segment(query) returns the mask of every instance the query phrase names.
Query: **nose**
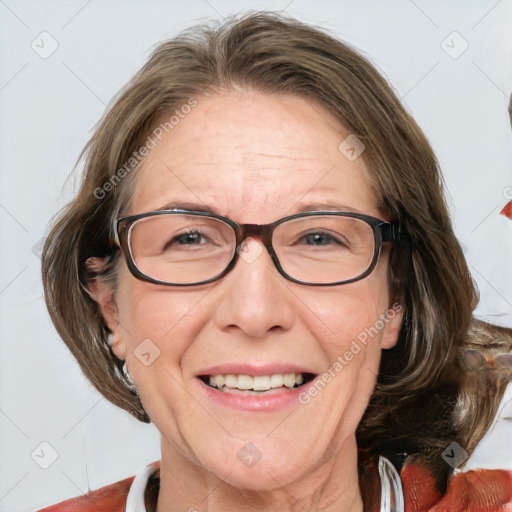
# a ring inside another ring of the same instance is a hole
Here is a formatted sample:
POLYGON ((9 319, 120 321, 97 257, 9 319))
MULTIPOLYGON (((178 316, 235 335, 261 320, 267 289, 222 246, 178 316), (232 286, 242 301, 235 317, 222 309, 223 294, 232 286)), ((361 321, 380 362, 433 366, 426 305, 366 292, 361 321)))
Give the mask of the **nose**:
POLYGON ((224 331, 241 331, 246 335, 253 338, 261 338, 272 332, 289 330, 293 324, 295 313, 294 300, 295 296, 290 289, 291 284, 279 274, 267 250, 261 242, 249 236, 237 249, 239 256, 234 268, 219 283, 218 289, 221 294, 221 299, 215 314, 215 320, 218 328, 224 331))

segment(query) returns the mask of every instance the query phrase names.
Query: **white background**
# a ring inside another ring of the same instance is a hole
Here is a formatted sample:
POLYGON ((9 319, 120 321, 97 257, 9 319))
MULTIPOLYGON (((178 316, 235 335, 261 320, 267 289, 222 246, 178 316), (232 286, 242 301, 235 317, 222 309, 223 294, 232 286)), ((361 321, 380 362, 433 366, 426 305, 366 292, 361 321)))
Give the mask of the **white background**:
MULTIPOLYGON (((71 197, 76 174, 68 179, 77 157, 114 94, 146 60, 153 45, 196 23, 251 9, 283 10, 301 20, 325 27, 364 52, 388 78, 431 141, 444 171, 456 230, 482 294, 477 314, 503 325, 512 325, 512 222, 499 213, 509 199, 506 192, 512 185, 512 140, 506 105, 512 86, 512 0, 449 1, 445 0, 345 1, 256 1, 190 0, 185 3, 167 1, 0 1, 0 219, 1 239, 0 268, 1 341, 0 378, 0 512, 30 511, 130 476, 147 463, 159 458, 158 436, 154 427, 141 424, 109 403, 87 384, 71 355, 55 333, 43 304, 38 249, 51 216, 71 197), (44 59, 30 47, 33 41, 41 53, 58 44, 54 53, 44 59), (45 470, 31 456, 42 464, 51 462, 54 449, 57 459, 45 470)), ((512 467, 511 433, 512 395, 508 393, 498 425, 474 456, 471 466, 512 467)))

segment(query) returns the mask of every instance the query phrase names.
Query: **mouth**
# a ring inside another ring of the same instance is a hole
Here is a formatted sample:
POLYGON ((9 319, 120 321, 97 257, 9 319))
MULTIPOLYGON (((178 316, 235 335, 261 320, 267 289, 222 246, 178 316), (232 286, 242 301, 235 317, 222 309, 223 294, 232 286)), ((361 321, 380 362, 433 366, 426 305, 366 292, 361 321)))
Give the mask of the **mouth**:
POLYGON ((208 386, 224 393, 237 393, 257 395, 262 394, 270 394, 293 390, 301 387, 312 381, 316 376, 311 373, 291 373, 281 374, 251 376, 244 374, 228 374, 202 375, 198 376, 201 381, 208 386))

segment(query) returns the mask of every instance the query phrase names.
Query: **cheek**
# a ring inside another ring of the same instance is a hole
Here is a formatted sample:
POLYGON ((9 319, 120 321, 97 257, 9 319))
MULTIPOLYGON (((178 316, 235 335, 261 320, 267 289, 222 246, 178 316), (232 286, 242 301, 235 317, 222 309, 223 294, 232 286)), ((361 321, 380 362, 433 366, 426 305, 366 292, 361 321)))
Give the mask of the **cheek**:
POLYGON ((358 335, 375 325, 380 315, 387 311, 389 300, 387 279, 384 272, 374 273, 360 281, 339 287, 327 288, 320 291, 313 290, 303 297, 303 301, 309 313, 307 317, 309 326, 312 331, 318 333, 318 337, 323 340, 323 345, 341 349, 348 340, 356 339, 358 335))
POLYGON ((128 353, 137 354, 137 349, 143 340, 149 340, 156 345, 165 358, 179 359, 202 326, 200 303, 207 293, 206 289, 198 290, 186 289, 172 290, 167 287, 159 287, 128 276, 120 282, 117 303, 120 324, 128 353))
MULTIPOLYGON (((175 425, 179 423, 179 408, 175 404, 186 403, 187 397, 183 395, 184 383, 183 362, 190 348, 205 323, 204 298, 207 294, 207 289, 195 290, 181 289, 175 290, 165 287, 158 287, 130 277, 119 286, 118 310, 123 340, 126 346, 126 361, 131 378, 135 381, 143 405, 155 424, 160 424, 162 416, 166 418, 166 424, 175 425)), ((179 436, 176 431, 172 436, 179 436)))

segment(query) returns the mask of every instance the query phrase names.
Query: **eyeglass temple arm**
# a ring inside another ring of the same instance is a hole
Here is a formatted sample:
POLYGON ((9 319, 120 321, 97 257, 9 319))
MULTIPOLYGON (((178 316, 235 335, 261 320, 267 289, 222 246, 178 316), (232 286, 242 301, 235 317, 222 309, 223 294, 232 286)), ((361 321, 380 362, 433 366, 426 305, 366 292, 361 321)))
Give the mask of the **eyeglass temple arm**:
POLYGON ((388 241, 395 242, 407 245, 410 241, 410 238, 406 230, 397 222, 393 223, 385 223, 381 224, 382 241, 384 242, 388 241))

